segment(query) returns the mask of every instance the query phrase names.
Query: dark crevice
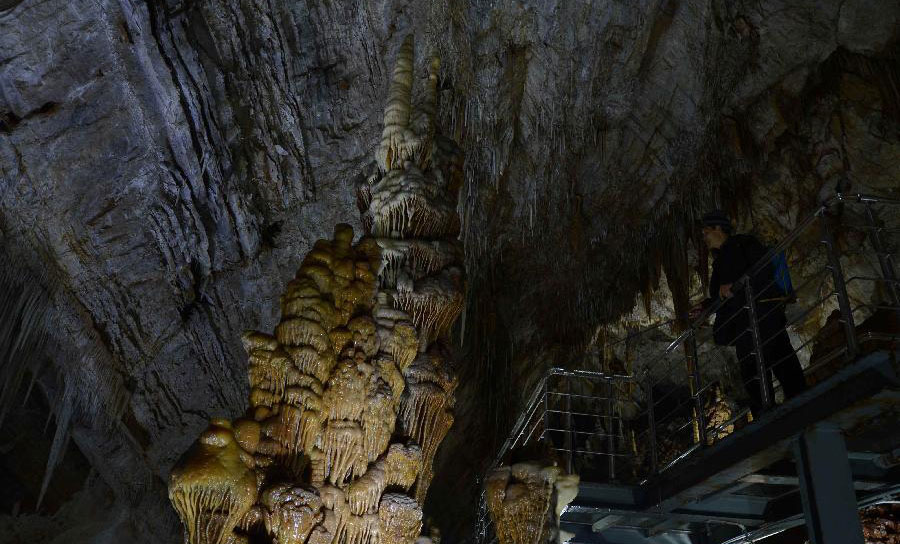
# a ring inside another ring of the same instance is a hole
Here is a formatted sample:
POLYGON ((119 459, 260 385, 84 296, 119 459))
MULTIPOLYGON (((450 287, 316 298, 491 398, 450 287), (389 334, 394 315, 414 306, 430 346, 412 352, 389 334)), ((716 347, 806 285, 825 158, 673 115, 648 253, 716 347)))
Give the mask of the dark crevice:
POLYGON ((59 109, 59 102, 48 101, 39 107, 29 112, 21 118, 12 112, 0 112, 0 132, 9 134, 22 122, 31 118, 43 115, 50 115, 59 109))

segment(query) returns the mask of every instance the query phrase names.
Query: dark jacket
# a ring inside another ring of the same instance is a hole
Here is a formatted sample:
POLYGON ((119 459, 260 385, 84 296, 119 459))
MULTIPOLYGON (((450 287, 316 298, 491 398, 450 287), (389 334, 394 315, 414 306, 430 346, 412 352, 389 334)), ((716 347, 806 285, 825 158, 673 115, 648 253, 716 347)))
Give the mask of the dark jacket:
MULTIPOLYGON (((736 282, 748 272, 750 268, 766 255, 768 249, 754 237, 746 234, 737 234, 729 237, 714 256, 713 267, 709 288, 710 298, 704 302, 707 307, 718 302, 720 285, 733 284, 732 289, 733 295, 717 311, 714 326, 714 339, 718 345, 733 345, 742 334, 748 334, 749 316, 746 308, 747 304, 746 293, 736 282)), ((757 318, 761 336, 765 339, 784 327, 785 322, 783 305, 776 300, 783 295, 774 283, 774 271, 770 263, 750 279, 755 297, 757 318)))

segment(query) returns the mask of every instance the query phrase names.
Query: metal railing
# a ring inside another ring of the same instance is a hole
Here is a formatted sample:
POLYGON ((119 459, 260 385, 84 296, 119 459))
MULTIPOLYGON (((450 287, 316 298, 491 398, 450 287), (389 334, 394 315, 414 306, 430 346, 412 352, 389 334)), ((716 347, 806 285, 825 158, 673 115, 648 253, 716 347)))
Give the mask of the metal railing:
MULTIPOLYGON (((582 474, 582 480, 639 483, 666 471, 683 459, 727 436, 736 426, 745 425, 774 407, 779 393, 786 398, 799 392, 809 381, 820 381, 839 366, 887 343, 896 349, 900 316, 900 284, 895 266, 900 245, 900 200, 861 195, 837 195, 826 201, 732 285, 732 296, 714 302, 694 321, 682 324, 685 331, 649 361, 638 361, 635 376, 552 368, 539 383, 490 468, 497 467, 509 451, 539 442, 569 471, 582 474), (774 288, 778 282, 772 272, 774 260, 784 254, 790 255, 789 269, 805 279, 788 294, 774 288), (737 352, 741 387, 722 382, 720 369, 735 366, 731 353, 737 352), (716 331, 732 329, 732 349, 715 346, 716 331), (740 397, 743 393, 744 403, 730 402, 724 397, 740 397), (885 225, 881 217, 890 217, 897 225, 885 225), (718 315, 714 326, 707 325, 711 315, 718 315), (780 387, 773 387, 773 373, 780 387)), ((491 541, 490 525, 483 498, 479 506, 476 541, 491 541)), ((627 337, 633 342, 662 323, 627 337)))

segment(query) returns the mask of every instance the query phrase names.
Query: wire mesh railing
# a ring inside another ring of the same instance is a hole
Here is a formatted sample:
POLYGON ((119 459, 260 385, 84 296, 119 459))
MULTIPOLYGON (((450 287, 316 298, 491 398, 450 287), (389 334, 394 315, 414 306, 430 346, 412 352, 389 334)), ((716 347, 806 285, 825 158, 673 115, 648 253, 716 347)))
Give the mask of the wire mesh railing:
MULTIPOLYGON (((896 263, 900 249, 900 201, 865 195, 834 196, 803 221, 731 286, 731 295, 711 303, 672 343, 643 363, 633 376, 553 368, 539 382, 491 467, 497 466, 509 451, 538 443, 569 471, 580 474, 583 481, 639 483, 668 470, 697 451, 711 445, 772 409, 779 398, 787 399, 830 375, 841 365, 875 349, 896 349, 900 316, 900 291, 896 263), (776 260, 790 254, 789 269, 798 272, 803 281, 786 291, 772 271, 776 260), (740 387, 722 382, 720 368, 738 366, 740 387), (725 399, 726 388, 742 399, 725 399)), ((479 507, 476 541, 491 541, 490 525, 483 499, 479 507)), ((631 334, 628 341, 641 341, 640 335, 631 334)))

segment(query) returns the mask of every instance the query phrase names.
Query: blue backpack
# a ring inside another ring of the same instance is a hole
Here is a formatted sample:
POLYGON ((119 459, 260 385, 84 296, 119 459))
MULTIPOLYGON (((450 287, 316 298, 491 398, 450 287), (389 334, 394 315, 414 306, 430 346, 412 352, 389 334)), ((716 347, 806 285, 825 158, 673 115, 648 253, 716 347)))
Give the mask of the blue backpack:
MULTIPOLYGON (((757 276, 755 281, 758 281, 760 286, 769 285, 772 290, 768 296, 769 301, 779 300, 785 303, 791 303, 796 301, 796 296, 789 271, 785 249, 774 255, 763 272, 763 277, 757 276), (765 278, 774 278, 774 285, 771 280, 765 278)), ((763 245, 752 235, 735 235, 745 259, 748 265, 755 263, 770 251, 771 247, 763 245)))
POLYGON ((795 298, 794 289, 792 283, 786 257, 786 252, 782 250, 774 256, 772 263, 776 284, 780 291, 786 296, 790 298, 795 298))

